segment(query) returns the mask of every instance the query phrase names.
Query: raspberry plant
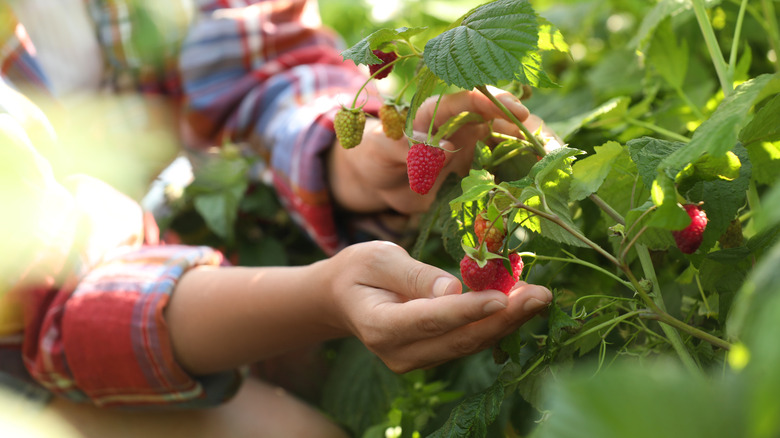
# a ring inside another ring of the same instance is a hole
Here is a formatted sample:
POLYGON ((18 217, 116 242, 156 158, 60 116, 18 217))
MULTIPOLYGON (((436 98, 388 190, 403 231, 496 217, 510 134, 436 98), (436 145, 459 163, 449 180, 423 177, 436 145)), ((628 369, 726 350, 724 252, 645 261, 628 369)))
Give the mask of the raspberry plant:
MULTIPOLYGON (((473 227, 484 228, 483 211, 490 212, 490 220, 506 226, 507 239, 496 258, 519 252, 526 262, 525 280, 550 286, 556 298, 545 318, 537 318, 500 342, 487 366, 478 356, 425 376, 429 384, 451 383, 465 396, 441 408, 434 419, 435 396, 397 388, 369 414, 347 409, 339 403, 355 390, 332 386, 324 408, 362 436, 495 436, 499 433, 539 436, 685 436, 741 430, 733 436, 770 436, 780 430, 780 421, 771 413, 780 403, 767 401, 765 389, 736 394, 733 385, 749 387, 780 348, 767 346, 772 316, 780 314, 779 281, 769 266, 780 262, 777 249, 780 154, 780 85, 779 64, 755 63, 743 37, 746 15, 769 31, 761 45, 780 49, 780 41, 771 1, 761 1, 770 14, 763 18, 747 1, 737 2, 728 61, 713 26, 724 9, 695 0, 688 3, 662 2, 648 9, 626 51, 600 70, 605 87, 624 74, 635 80, 624 95, 613 95, 596 105, 570 113, 571 84, 558 85, 542 61, 559 59, 570 50, 560 30, 536 12, 528 1, 498 0, 475 7, 437 34, 424 27, 384 28, 371 33, 342 54, 357 64, 377 65, 376 49, 391 46, 400 54, 394 62, 412 65, 397 75, 401 89, 384 100, 400 104, 411 94, 406 122, 407 138, 418 107, 430 96, 464 89, 481 91, 515 123, 523 135, 515 138, 494 132, 477 145, 470 174, 462 179, 449 175, 430 211, 423 217, 413 256, 449 269, 481 245, 473 227), (517 91, 532 112, 539 111, 567 144, 551 149, 541 131, 531 132, 496 99, 489 85, 517 91), (696 204, 706 211, 707 225, 681 252, 674 241, 691 222, 684 206, 696 204), (492 369, 481 374, 482 389, 462 385, 452 372, 477 365, 492 369), (684 421, 663 421, 678 415, 673 408, 698 406, 684 421), (404 411, 392 406, 412 399, 426 406, 404 411), (710 87, 692 94, 691 82, 704 81, 710 87), (626 71, 619 63, 636 56, 642 59, 626 71), (619 412, 627 427, 615 423, 607 412, 619 412), (718 401, 737 396, 742 407, 718 401), (728 231, 729 245, 718 242, 728 231), (746 316, 758 311, 758 320, 746 316)), ((432 147, 473 118, 463 113, 427 136, 432 147)), ((335 371, 334 381, 351 377, 335 371)), ((780 373, 772 372, 772 382, 780 380, 780 373)), ((352 381, 352 387, 373 383, 352 381)))
MULTIPOLYGON (((780 387, 780 346, 775 336, 780 318, 780 128, 780 22, 772 0, 718 2, 661 0, 655 4, 622 1, 586 3, 577 0, 556 6, 539 1, 547 20, 528 1, 498 0, 474 7, 453 22, 435 19, 422 2, 408 2, 408 15, 359 39, 356 22, 339 2, 328 16, 329 1, 321 4, 326 22, 349 21, 338 31, 357 43, 342 53, 345 59, 375 68, 366 85, 388 71, 399 85, 382 100, 406 112, 404 128, 407 139, 421 102, 434 95, 475 88, 504 110, 489 85, 514 92, 567 143, 561 148, 547 148, 548 137, 514 120, 523 136, 492 133, 476 146, 471 173, 465 178, 447 175, 429 212, 422 216, 412 256, 457 273, 467 250, 481 247, 475 229, 480 213, 507 235, 495 253, 506 269, 511 253, 523 257, 523 280, 548 286, 556 296, 552 306, 490 350, 432 369, 397 376, 353 339, 339 344, 320 406, 356 436, 375 437, 399 436, 666 437, 714 436, 769 437, 780 435, 780 402, 775 388, 780 387), (674 234, 690 225, 686 204, 700 205, 709 219, 697 247, 688 255, 676 248, 674 234), (386 64, 375 52, 398 55, 386 64)), ((262 190, 239 199, 244 180, 218 187, 207 175, 196 175, 196 184, 184 194, 187 215, 199 214, 219 244, 218 236, 240 251, 258 246, 238 228, 261 204, 262 190), (207 208, 214 203, 235 208, 207 208)), ((425 143, 433 146, 476 117, 462 113, 434 131, 432 125, 425 143)), ((281 226, 278 213, 262 211, 265 220, 281 226)), ((358 110, 362 87, 348 109, 358 110)))

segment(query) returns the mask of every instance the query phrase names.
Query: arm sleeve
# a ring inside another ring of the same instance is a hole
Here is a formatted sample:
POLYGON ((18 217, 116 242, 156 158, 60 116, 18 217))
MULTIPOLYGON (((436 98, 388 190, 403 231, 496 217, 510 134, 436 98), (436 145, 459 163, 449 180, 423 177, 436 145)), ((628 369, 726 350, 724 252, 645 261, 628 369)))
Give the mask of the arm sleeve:
MULTIPOLYGON (((183 121, 185 141, 193 148, 204 148, 230 141, 249 144, 262 157, 280 198, 294 218, 326 253, 333 254, 345 244, 337 231, 326 175, 325 154, 334 141, 333 117, 342 104, 349 106, 367 78, 351 61, 343 62, 335 35, 321 26, 315 1, 304 0, 284 1, 239 1, 225 2, 213 1, 201 2, 198 17, 184 43, 179 63, 184 99, 183 121)), ((379 105, 378 95, 370 83, 359 103, 367 102, 363 109, 375 113, 379 105)))
MULTIPOLYGON (((178 281, 187 270, 197 266, 223 264, 222 254, 210 248, 176 245, 149 245, 144 243, 143 214, 135 202, 97 180, 81 177, 67 185, 73 195, 78 227, 86 232, 79 234, 61 272, 51 277, 37 275, 21 295, 25 322, 22 352, 26 368, 33 379, 54 393, 79 401, 88 401, 100 406, 148 406, 185 408, 202 407, 219 404, 234 395, 243 377, 239 369, 205 376, 193 376, 184 371, 175 360, 164 311, 178 281)), ((44 272, 52 264, 48 263, 36 272, 44 272)))

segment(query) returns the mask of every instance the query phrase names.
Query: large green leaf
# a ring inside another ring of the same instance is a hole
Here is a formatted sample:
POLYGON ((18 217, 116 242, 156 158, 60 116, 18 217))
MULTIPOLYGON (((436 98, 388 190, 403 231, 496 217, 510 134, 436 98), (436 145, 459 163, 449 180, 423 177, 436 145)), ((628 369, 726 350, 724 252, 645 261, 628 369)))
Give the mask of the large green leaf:
POLYGON ((729 380, 695 378, 677 367, 667 363, 646 362, 640 365, 627 363, 619 364, 594 376, 584 373, 556 377, 547 381, 551 383, 547 388, 549 416, 530 437, 534 438, 574 438, 587 437, 610 438, 686 438, 745 437, 746 407, 741 404, 740 392, 729 380))
POLYGON ((579 160, 572 167, 573 173, 573 177, 570 189, 570 199, 575 201, 583 199, 596 192, 612 169, 612 164, 622 155, 627 152, 618 142, 610 141, 601 146, 594 146, 595 154, 579 160))
POLYGON ((754 142, 772 142, 780 140, 780 109, 780 93, 771 99, 757 112, 753 118, 739 133, 739 139, 744 145, 748 145, 754 142))
POLYGON ((469 396, 458 405, 451 413, 449 418, 442 427, 428 437, 437 438, 450 437, 454 438, 479 437, 486 437, 487 428, 498 416, 504 397, 504 383, 498 380, 482 392, 469 396))
POLYGON ((391 401, 402 392, 403 384, 400 376, 388 369, 380 359, 368 350, 356 339, 345 340, 341 348, 323 389, 323 408, 338 421, 346 426, 355 433, 361 433, 372 425, 382 422, 390 407, 391 401))
POLYGON ((764 98, 780 91, 780 74, 771 75, 765 74, 745 82, 736 88, 733 94, 723 100, 711 117, 706 121, 695 131, 690 143, 671 154, 660 163, 659 169, 674 179, 681 170, 690 163, 696 161, 703 153, 709 153, 716 156, 724 154, 735 146, 738 134, 747 122, 750 115, 750 109, 764 98))
POLYGON ((636 163, 638 171, 646 187, 651 187, 657 176, 657 170, 659 165, 663 160, 666 157, 683 147, 685 143, 657 139, 649 137, 644 137, 627 142, 627 146, 632 160, 636 163))
POLYGON ((362 64, 367 65, 378 64, 382 62, 377 56, 373 54, 373 50, 378 48, 385 44, 397 39, 406 39, 425 30, 425 27, 420 27, 410 28, 402 27, 397 29, 380 29, 367 36, 350 48, 342 52, 343 58, 352 60, 357 64, 362 64))
POLYGON ((469 90, 479 85, 496 85, 502 81, 512 80, 521 68, 525 59, 529 54, 537 51, 539 38, 538 18, 528 1, 498 0, 486 4, 477 8, 463 20, 459 26, 448 30, 428 41, 425 47, 424 60, 433 73, 447 83, 469 90))

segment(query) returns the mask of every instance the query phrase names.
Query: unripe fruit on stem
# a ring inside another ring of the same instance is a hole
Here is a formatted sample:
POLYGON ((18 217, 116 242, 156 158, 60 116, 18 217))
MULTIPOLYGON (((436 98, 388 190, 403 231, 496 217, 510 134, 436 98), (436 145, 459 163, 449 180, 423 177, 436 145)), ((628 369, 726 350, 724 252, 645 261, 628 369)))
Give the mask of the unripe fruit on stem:
POLYGON ((405 114, 399 113, 399 112, 394 105, 386 104, 379 108, 379 117, 382 123, 383 130, 386 136, 392 139, 397 140, 403 138, 404 134, 405 114))
POLYGON ((362 141, 362 137, 365 126, 366 118, 365 112, 360 109, 348 109, 342 107, 336 114, 334 120, 334 129, 337 137, 342 147, 349 149, 355 147, 362 141))
MULTIPOLYGON (((492 225, 491 221, 487 220, 483 214, 484 212, 477 215, 474 222, 474 231, 479 243, 485 242, 488 251, 496 253, 499 252, 503 244, 506 233, 500 229, 498 223, 492 225)), ((497 220, 500 221, 501 217, 497 220)))

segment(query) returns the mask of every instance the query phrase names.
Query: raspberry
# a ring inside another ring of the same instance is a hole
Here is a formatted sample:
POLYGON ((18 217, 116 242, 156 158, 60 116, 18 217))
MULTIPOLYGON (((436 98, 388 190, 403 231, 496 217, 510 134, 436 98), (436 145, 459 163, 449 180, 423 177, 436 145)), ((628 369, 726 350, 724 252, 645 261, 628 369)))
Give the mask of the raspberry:
POLYGON ((359 109, 348 109, 342 107, 336 114, 334 120, 334 128, 338 139, 342 146, 347 149, 353 148, 361 142, 366 119, 365 113, 359 109))
POLYGON ((738 218, 731 221, 727 229, 724 233, 719 239, 719 242, 722 249, 734 248, 742 246, 744 238, 743 237, 742 227, 741 223, 738 218))
POLYGON ((401 139, 404 135, 404 129, 406 108, 403 114, 399 112, 394 105, 384 104, 379 110, 379 117, 382 122, 383 130, 386 136, 392 139, 397 140, 401 139))
POLYGON ((417 193, 423 195, 428 193, 434 184, 444 164, 445 158, 445 152, 440 148, 427 145, 423 143, 415 143, 410 149, 407 155, 407 170, 410 188, 417 193))
POLYGON ((523 269, 523 262, 521 257, 516 253, 511 253, 509 257, 512 273, 510 274, 504 266, 502 259, 489 259, 484 266, 480 268, 476 260, 466 254, 460 262, 460 270, 464 283, 473 291, 480 291, 490 289, 500 290, 507 295, 519 279, 523 269))
POLYGON ((506 235, 503 231, 499 229, 497 224, 491 224, 491 221, 487 220, 481 212, 475 219, 474 226, 474 231, 480 244, 481 243, 485 242, 488 251, 496 253, 499 252, 503 244, 503 241, 506 235))
POLYGON ((692 221, 685 229, 671 232, 680 251, 686 254, 692 254, 698 249, 702 242, 702 237, 708 221, 705 211, 701 209, 696 205, 692 204, 687 204, 683 206, 692 221))
POLYGON ((388 76, 392 70, 393 66, 386 68, 377 74, 377 72, 385 66, 390 63, 397 59, 397 54, 394 52, 384 52, 378 49, 373 50, 373 54, 377 56, 382 62, 377 64, 373 64, 369 65, 369 69, 372 76, 373 75, 374 79, 382 79, 388 76))

